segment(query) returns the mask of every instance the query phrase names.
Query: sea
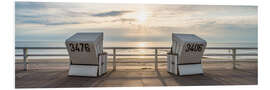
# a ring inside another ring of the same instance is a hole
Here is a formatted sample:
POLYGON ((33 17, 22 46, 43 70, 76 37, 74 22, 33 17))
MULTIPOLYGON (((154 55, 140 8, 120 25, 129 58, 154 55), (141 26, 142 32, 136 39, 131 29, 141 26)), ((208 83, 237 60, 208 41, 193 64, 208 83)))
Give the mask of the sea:
MULTIPOLYGON (((171 46, 171 42, 104 42, 104 47, 167 47, 171 46)), ((62 41, 15 41, 15 47, 65 47, 65 43, 62 41)), ((244 42, 242 43, 207 43, 207 47, 254 47, 258 48, 258 43, 252 43, 244 42)), ((68 54, 66 49, 49 49, 51 50, 38 49, 30 50, 32 49, 28 50, 28 54, 68 54)), ((152 49, 123 49, 119 50, 115 50, 117 54, 154 54, 154 50, 152 49)), ((233 52, 230 50, 218 50, 206 49, 204 53, 205 54, 230 54, 233 52)), ((66 59, 70 58, 67 56, 31 56, 33 57, 29 57, 29 59, 48 59, 53 58, 66 59)), ((256 54, 258 53, 257 49, 253 50, 237 50, 236 53, 239 54, 256 54)), ((117 56, 117 58, 154 58, 154 56, 117 56)), ((230 59, 233 57, 229 56, 207 56, 207 58, 226 59, 230 59)), ((259 57, 255 56, 238 56, 235 58, 240 59, 256 59, 259 57)), ((171 50, 168 49, 160 49, 162 50, 158 50, 158 54, 165 54, 171 50)), ((15 53, 16 55, 21 54, 23 54, 23 50, 19 49, 15 49, 15 53)), ((112 54, 113 51, 109 49, 104 49, 104 51, 110 54, 112 54)), ((16 56, 15 59, 21 59, 24 57, 20 56, 16 56)), ((159 56, 159 58, 167 58, 164 56, 159 56)), ((111 58, 113 57, 108 57, 111 58)))

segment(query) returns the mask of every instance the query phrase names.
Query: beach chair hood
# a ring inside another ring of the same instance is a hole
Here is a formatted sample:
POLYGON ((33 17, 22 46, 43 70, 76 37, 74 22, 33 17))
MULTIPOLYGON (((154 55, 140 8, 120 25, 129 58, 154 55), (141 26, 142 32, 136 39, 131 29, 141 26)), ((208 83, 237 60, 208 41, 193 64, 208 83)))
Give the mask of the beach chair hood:
POLYGON ((178 64, 188 64, 201 63, 201 58, 203 55, 204 51, 206 47, 207 42, 201 38, 195 35, 191 34, 179 34, 173 33, 172 36, 172 48, 171 52, 174 54, 178 54, 178 64))
POLYGON ((71 38, 66 39, 66 44, 67 48, 70 58, 71 64, 98 64, 98 55, 103 52, 103 33, 101 32, 97 32, 93 33, 77 33, 70 37, 71 38))

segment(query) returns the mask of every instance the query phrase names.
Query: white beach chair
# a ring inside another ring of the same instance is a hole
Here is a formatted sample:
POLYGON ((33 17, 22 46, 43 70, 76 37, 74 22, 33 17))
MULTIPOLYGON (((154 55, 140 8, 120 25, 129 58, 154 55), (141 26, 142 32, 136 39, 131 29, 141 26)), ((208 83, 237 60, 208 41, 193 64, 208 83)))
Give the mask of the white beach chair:
POLYGON ((66 46, 69 54, 70 60, 70 64, 69 71, 68 75, 73 76, 91 76, 95 77, 99 76, 103 74, 107 71, 107 53, 105 52, 103 52, 103 32, 98 32, 96 33, 77 33, 70 37, 71 38, 66 39, 66 46))
POLYGON ((167 56, 167 65, 168 70, 167 71, 176 75, 189 75, 198 74, 202 74, 203 72, 201 61, 201 57, 202 57, 207 44, 208 43, 204 40, 195 35, 191 34, 179 34, 173 33, 172 36, 172 46, 171 51, 167 56))

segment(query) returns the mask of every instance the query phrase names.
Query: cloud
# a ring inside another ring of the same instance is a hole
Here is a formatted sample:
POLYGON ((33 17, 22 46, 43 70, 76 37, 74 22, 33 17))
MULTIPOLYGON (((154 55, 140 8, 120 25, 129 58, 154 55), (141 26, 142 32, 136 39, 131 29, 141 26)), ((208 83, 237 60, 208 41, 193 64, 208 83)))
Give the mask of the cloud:
POLYGON ((201 36, 205 38, 212 38, 229 36, 234 35, 241 37, 239 36, 245 37, 255 32, 257 32, 258 28, 258 24, 255 22, 258 20, 253 20, 253 17, 249 17, 236 20, 238 18, 236 17, 234 18, 222 17, 226 19, 208 19, 202 20, 190 21, 192 22, 187 24, 189 25, 177 26, 170 26, 166 25, 154 26, 149 27, 149 29, 153 30, 153 32, 160 32, 164 34, 167 34, 173 32, 182 33, 186 33, 195 34, 201 36), (234 33, 232 34, 226 34, 228 33, 234 33))
POLYGON ((237 24, 239 25, 233 24, 224 24, 220 25, 222 29, 227 30, 233 30, 231 31, 239 30, 243 30, 247 31, 248 30, 252 30, 257 31, 258 29, 258 25, 256 24, 237 24))
POLYGON ((92 14, 92 16, 97 17, 106 17, 119 16, 124 15, 122 14, 133 12, 131 11, 109 11, 111 12, 106 12, 100 13, 92 14))
POLYGON ((119 18, 121 19, 117 19, 110 21, 113 22, 117 22, 126 23, 130 23, 131 25, 131 23, 136 21, 136 19, 132 18, 119 18))
POLYGON ((46 3, 35 2, 15 2, 15 8, 18 9, 38 9, 45 8, 48 7, 44 4, 46 3))
POLYGON ((151 16, 160 18, 169 17, 181 16, 182 18, 197 17, 209 17, 226 16, 243 16, 256 15, 257 13, 257 6, 241 6, 223 5, 162 5, 157 8, 154 8, 153 11, 153 15, 151 16))
POLYGON ((37 18, 34 16, 29 16, 25 17, 16 17, 16 24, 35 24, 50 25, 60 25, 75 24, 80 24, 81 22, 69 20, 60 20, 60 18, 56 19, 57 18, 50 18, 44 17, 46 18, 42 17, 37 18))

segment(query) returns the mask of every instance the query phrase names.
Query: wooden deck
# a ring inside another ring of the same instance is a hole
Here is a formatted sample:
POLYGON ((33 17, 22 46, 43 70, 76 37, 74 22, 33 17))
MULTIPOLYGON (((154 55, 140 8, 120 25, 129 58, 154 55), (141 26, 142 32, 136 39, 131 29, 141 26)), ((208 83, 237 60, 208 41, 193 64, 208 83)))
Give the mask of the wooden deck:
POLYGON ((152 69, 124 69, 118 68, 118 70, 114 72, 110 70, 104 75, 100 77, 96 78, 86 77, 67 77, 68 69, 64 68, 56 69, 51 68, 49 69, 32 69, 27 71, 23 71, 16 66, 15 75, 15 88, 50 88, 73 87, 119 87, 142 86, 187 86, 210 85, 257 85, 257 62, 238 62, 237 67, 239 69, 232 69, 231 63, 221 62, 213 62, 209 63, 204 63, 203 65, 204 71, 204 75, 181 76, 177 76, 167 73, 166 69, 164 68, 159 69, 157 72, 152 69))

